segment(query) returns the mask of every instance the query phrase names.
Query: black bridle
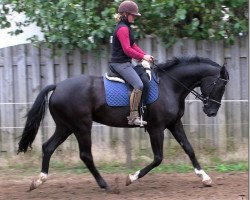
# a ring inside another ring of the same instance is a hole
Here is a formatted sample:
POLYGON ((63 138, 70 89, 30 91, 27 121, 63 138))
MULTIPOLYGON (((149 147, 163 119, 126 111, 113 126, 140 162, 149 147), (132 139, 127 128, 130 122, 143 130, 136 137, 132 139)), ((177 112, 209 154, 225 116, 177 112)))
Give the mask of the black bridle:
POLYGON ((217 77, 217 80, 210 84, 207 88, 207 89, 212 86, 213 86, 211 90, 208 95, 204 97, 202 94, 203 98, 203 100, 202 100, 204 104, 204 105, 208 105, 209 100, 211 102, 212 102, 216 103, 220 105, 221 105, 221 103, 211 98, 210 97, 211 93, 212 94, 215 87, 218 83, 220 81, 226 82, 227 84, 228 80, 224 79, 223 79, 219 77, 218 79, 217 77))
POLYGON ((212 90, 210 92, 207 96, 204 97, 204 95, 200 94, 193 89, 191 89, 189 88, 178 80, 165 70, 157 65, 157 63, 156 65, 153 59, 153 62, 152 62, 155 67, 156 68, 162 71, 166 74, 173 80, 179 84, 179 85, 183 87, 191 93, 197 98, 201 100, 204 104, 204 105, 208 105, 209 102, 213 102, 218 104, 221 105, 221 103, 220 102, 215 100, 215 99, 210 98, 210 96, 212 93, 214 89, 216 84, 217 84, 219 80, 220 81, 228 82, 228 78, 227 80, 225 79, 223 79, 219 77, 218 76, 217 80, 213 82, 210 86, 207 87, 209 87, 213 86, 212 90))

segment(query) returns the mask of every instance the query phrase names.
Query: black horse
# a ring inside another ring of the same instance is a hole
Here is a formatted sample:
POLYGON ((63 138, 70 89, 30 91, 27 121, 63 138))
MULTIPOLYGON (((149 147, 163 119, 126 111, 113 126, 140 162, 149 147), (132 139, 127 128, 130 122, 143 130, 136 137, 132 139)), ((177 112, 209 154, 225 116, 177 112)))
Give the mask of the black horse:
MULTIPOLYGON (((40 123, 44 116, 48 93, 53 90, 53 92, 49 100, 49 108, 56 125, 55 131, 51 138, 46 142, 42 146, 43 153, 41 173, 38 179, 33 181, 30 190, 34 189, 47 180, 50 159, 55 149, 67 139, 69 135, 74 134, 79 144, 80 153, 80 157, 92 174, 100 187, 108 190, 109 186, 99 173, 94 164, 91 149, 91 129, 93 121, 106 125, 116 127, 129 127, 127 120, 129 113, 129 107, 110 107, 106 104, 105 99, 104 86, 102 77, 88 76, 82 75, 67 79, 57 84, 48 85, 41 91, 27 115, 27 120, 19 145, 18 153, 25 152, 35 139, 40 123)), ((204 184, 209 185, 213 182, 211 179, 202 169, 196 158, 195 154, 192 147, 186 137, 181 120, 184 113, 185 99, 190 92, 196 87, 200 87, 202 95, 196 94, 202 100, 204 105, 203 110, 207 116, 215 116, 220 106, 221 102, 229 76, 226 68, 208 59, 196 57, 190 58, 176 58, 164 64, 159 64, 155 70, 159 77, 159 98, 155 102, 148 106, 148 114, 146 119, 148 123, 145 127, 149 134, 154 157, 153 161, 149 165, 133 174, 129 175, 127 179, 126 186, 147 174, 148 172, 159 165, 163 159, 163 150, 164 130, 168 129, 182 147, 190 159, 197 175, 201 177, 204 184)))

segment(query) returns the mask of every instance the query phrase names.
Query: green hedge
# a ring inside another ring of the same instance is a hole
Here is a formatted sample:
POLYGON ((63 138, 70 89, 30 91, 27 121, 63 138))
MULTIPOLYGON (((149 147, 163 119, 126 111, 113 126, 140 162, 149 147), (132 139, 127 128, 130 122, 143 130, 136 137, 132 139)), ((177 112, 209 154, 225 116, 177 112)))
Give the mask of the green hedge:
MULTIPOLYGON (((138 40, 148 35, 160 37, 166 46, 170 46, 176 42, 177 38, 192 38, 196 40, 210 39, 215 40, 225 39, 228 43, 233 43, 235 37, 241 34, 247 34, 248 30, 248 0, 219 0, 215 1, 205 0, 138 0, 139 12, 143 15, 135 21, 134 28, 138 40)), ((27 25, 34 22, 40 27, 45 36, 45 42, 50 45, 56 45, 70 50, 75 48, 79 48, 85 50, 96 48, 103 44, 108 43, 116 22, 113 17, 117 10, 118 5, 122 2, 119 0, 56 0, 51 1, 37 0, 1 0, 0 11, 0 28, 10 27, 10 23, 6 17, 14 12, 22 13, 26 13, 27 19, 25 22, 16 22, 19 28, 11 33, 15 35, 22 33, 22 28, 27 25), (94 43, 91 39, 94 38, 94 43)), ((30 38, 33 43, 37 42, 37 37, 30 38)))

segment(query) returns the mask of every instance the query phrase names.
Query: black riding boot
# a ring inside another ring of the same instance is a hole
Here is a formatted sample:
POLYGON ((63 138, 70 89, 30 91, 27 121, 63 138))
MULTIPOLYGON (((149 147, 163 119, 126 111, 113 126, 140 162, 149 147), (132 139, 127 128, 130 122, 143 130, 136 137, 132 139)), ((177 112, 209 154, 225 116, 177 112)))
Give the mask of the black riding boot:
POLYGON ((127 117, 129 126, 130 125, 136 125, 140 126, 147 125, 147 122, 140 119, 138 109, 141 100, 142 92, 142 91, 137 89, 133 89, 133 90, 130 96, 130 116, 127 117))

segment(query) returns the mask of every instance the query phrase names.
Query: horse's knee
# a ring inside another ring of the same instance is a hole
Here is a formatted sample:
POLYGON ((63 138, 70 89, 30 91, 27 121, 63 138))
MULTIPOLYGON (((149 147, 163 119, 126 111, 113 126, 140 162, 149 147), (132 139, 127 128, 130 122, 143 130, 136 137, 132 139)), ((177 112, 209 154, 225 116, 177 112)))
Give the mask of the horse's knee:
POLYGON ((163 156, 155 156, 154 159, 154 165, 155 167, 160 165, 163 159, 163 156))
POLYGON ((85 161, 84 162, 92 160, 92 155, 89 153, 84 152, 80 152, 80 156, 81 160, 85 161))

